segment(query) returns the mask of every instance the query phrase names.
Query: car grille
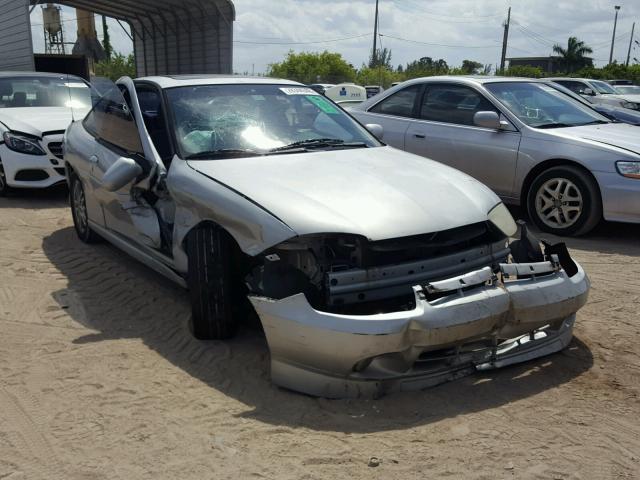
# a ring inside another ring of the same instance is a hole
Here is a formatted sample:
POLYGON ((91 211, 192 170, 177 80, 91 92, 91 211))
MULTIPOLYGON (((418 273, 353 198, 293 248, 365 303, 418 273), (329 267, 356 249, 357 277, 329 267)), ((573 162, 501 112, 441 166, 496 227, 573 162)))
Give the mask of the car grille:
POLYGON ((55 157, 59 159, 63 159, 63 146, 62 142, 52 142, 47 145, 47 146, 49 150, 55 157))
POLYGON ((24 169, 16 173, 15 178, 16 181, 40 181, 49 178, 49 176, 47 172, 43 170, 35 169, 24 169))

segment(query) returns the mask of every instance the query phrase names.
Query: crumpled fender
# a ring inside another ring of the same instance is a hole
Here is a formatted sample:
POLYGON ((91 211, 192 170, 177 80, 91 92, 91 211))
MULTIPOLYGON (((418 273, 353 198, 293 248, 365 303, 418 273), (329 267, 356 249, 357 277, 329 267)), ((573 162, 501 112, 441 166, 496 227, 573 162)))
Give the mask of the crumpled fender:
POLYGON ((296 232, 276 217, 246 197, 223 184, 192 169, 184 160, 174 157, 167 177, 166 184, 176 204, 173 238, 173 251, 176 269, 184 274, 188 269, 188 261, 183 245, 185 237, 196 226, 207 221, 215 223, 225 229, 234 239, 242 251, 248 255, 255 256, 275 245, 296 236, 296 232))

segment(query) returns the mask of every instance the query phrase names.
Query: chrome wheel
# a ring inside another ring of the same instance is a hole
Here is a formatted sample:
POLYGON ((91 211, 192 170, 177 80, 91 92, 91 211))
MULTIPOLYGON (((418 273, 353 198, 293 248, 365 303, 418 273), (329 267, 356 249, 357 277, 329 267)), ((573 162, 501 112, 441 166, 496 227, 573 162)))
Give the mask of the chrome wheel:
POLYGON ((73 183, 72 197, 73 199, 73 211, 78 229, 83 233, 87 232, 88 226, 88 218, 84 191, 81 182, 77 179, 73 183))
POLYGON ((535 200, 535 206, 536 212, 541 221, 549 227, 556 229, 561 229, 573 226, 579 219, 584 207, 584 203, 582 194, 578 187, 573 182, 566 178, 551 178, 543 183, 536 193, 535 200))

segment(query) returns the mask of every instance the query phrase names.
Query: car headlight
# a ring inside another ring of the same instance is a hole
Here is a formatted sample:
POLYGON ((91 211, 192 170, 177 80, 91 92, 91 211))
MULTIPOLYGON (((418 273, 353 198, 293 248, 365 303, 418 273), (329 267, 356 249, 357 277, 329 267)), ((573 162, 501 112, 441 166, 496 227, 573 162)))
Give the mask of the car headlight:
POLYGON ((488 217, 491 222, 507 236, 511 237, 517 233, 517 226, 511 214, 503 203, 499 203, 488 213, 488 217))
POLYGON ((622 107, 635 110, 640 110, 640 104, 634 102, 626 101, 622 101, 621 104, 622 107))
POLYGON ((37 139, 14 133, 10 132, 4 132, 3 137, 4 141, 8 148, 19 153, 33 155, 46 155, 45 151, 41 148, 37 142, 37 139))
POLYGON ((636 179, 640 179, 640 161, 619 161, 615 163, 618 173, 626 177, 636 179))

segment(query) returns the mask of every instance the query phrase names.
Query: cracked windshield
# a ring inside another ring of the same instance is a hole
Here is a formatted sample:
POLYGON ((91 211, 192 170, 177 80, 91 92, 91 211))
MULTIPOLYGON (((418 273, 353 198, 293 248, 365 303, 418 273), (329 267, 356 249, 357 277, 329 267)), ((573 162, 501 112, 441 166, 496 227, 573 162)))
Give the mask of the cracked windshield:
POLYGON ((309 88, 272 85, 207 85, 169 89, 167 95, 173 116, 175 133, 183 157, 189 159, 231 155, 235 153, 259 155, 285 151, 290 147, 293 151, 322 148, 354 148, 379 146, 378 142, 338 106, 309 88))

